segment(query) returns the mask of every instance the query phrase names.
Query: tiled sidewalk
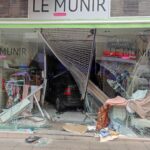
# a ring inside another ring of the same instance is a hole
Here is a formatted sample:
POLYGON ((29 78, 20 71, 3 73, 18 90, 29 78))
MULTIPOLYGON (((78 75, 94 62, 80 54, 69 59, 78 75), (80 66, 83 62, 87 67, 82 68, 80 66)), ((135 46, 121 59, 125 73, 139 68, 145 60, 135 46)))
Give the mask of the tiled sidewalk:
POLYGON ((24 139, 19 139, 1 138, 0 141, 0 149, 3 150, 150 150, 150 142, 146 142, 140 141, 142 142, 132 141, 126 141, 128 140, 123 141, 119 140, 103 143, 101 143, 97 141, 93 138, 94 139, 88 138, 74 138, 70 137, 70 139, 60 139, 52 138, 49 136, 50 137, 46 137, 45 142, 39 144, 39 143, 30 144, 26 143, 24 139))

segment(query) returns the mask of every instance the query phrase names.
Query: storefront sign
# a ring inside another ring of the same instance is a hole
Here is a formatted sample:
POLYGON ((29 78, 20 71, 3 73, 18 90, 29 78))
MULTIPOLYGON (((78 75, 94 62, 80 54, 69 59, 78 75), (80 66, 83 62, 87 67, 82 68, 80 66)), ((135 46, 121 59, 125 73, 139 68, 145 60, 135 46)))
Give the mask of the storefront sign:
POLYGON ((29 19, 48 20, 75 20, 79 19, 86 20, 108 18, 110 15, 110 0, 29 0, 28 5, 29 5, 28 10, 28 15, 29 19))
POLYGON ((4 55, 13 56, 25 56, 27 52, 27 49, 25 48, 0 48, 0 55, 4 55))

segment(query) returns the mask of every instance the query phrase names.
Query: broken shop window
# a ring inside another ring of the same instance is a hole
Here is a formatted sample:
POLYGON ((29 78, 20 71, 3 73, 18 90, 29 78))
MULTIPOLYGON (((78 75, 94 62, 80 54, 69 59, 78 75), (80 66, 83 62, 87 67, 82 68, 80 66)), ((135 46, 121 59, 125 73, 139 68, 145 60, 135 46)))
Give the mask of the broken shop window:
POLYGON ((10 30, 1 32, 2 42, 0 60, 1 96, 0 107, 1 105, 0 122, 0 129, 26 129, 32 130, 43 128, 63 130, 63 129, 71 134, 87 134, 91 133, 90 128, 101 141, 108 140, 104 137, 118 138, 118 134, 137 136, 149 136, 149 60, 149 42, 148 31, 144 29, 135 29, 131 31, 131 29, 110 29, 108 33, 103 29, 42 29, 41 32, 29 29, 23 30, 21 32, 10 30), (69 125, 64 123, 71 123, 69 125), (86 127, 89 126, 90 130, 86 127))

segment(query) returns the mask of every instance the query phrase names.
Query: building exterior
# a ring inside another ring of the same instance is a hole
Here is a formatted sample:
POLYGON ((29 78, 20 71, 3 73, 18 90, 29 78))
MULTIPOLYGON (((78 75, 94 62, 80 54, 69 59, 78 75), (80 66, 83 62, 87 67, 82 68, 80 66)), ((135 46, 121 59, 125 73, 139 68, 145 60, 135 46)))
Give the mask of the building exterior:
POLYGON ((50 2, 52 1, 33 0, 29 1, 25 0, 15 0, 17 1, 9 0, 5 1, 1 0, 1 10, 0 17, 6 21, 10 21, 10 25, 2 21, 1 24, 4 24, 9 27, 14 20, 16 24, 12 23, 12 26, 25 26, 24 22, 25 20, 26 24, 26 26, 31 27, 33 26, 30 22, 28 24, 26 21, 33 21, 34 19, 34 27, 40 27, 42 23, 45 27, 50 26, 48 27, 53 27, 53 23, 58 26, 64 26, 68 27, 68 23, 76 27, 79 24, 84 27, 90 26, 101 27, 106 26, 104 25, 110 26, 115 28, 113 25, 114 21, 118 25, 124 24, 121 26, 125 26, 126 24, 130 25, 130 22, 135 25, 140 27, 142 22, 142 26, 148 26, 150 9, 149 8, 149 2, 146 0, 142 1, 136 0, 131 1, 129 0, 101 0, 93 1, 77 0, 73 2, 69 0, 56 1, 50 2), (65 14, 54 14, 55 11, 59 11, 67 14, 66 16, 62 16, 65 14), (46 22, 39 22, 39 20, 45 20, 46 22), (88 14, 88 16, 85 16, 84 12, 88 14), (96 11, 100 13, 96 15, 96 11), (17 21, 19 21, 17 25, 17 21), (74 17, 70 16, 73 15, 74 17))
MULTIPOLYGON (((86 91, 88 80, 90 75, 89 68, 92 68, 92 57, 94 56, 96 62, 100 69, 97 71, 98 79, 97 83, 104 95, 98 99, 106 99, 106 95, 111 98, 113 98, 118 95, 128 100, 134 98, 143 99, 143 104, 140 103, 138 109, 136 109, 137 102, 128 107, 129 115, 125 111, 126 105, 124 109, 114 109, 112 116, 112 122, 118 120, 117 129, 119 129, 121 124, 127 124, 126 118, 131 119, 130 124, 135 132, 136 128, 140 133, 140 135, 145 134, 149 135, 149 130, 150 126, 149 121, 150 113, 149 104, 150 102, 144 99, 149 90, 150 84, 148 76, 144 76, 150 73, 149 63, 150 35, 150 1, 146 0, 141 1, 139 0, 0 0, 0 40, 1 46, 0 50, 1 70, 2 88, 0 94, 3 99, 7 99, 8 103, 12 101, 12 95, 8 96, 9 85, 6 93, 4 85, 5 80, 9 80, 14 72, 11 68, 29 66, 33 59, 37 56, 36 60, 40 56, 36 53, 41 53, 41 49, 44 49, 43 40, 53 53, 61 62, 73 75, 76 80, 81 87, 82 91, 86 91), (82 75, 86 75, 85 80, 81 80, 82 75), (133 115, 133 113, 137 113, 138 117, 133 115), (146 112, 141 113, 144 109, 146 112), (143 78, 139 82, 139 78, 143 78), (96 29, 96 33, 95 31, 91 29, 96 29), (145 102, 147 107, 145 108, 145 102), (76 76, 77 74, 81 76, 76 76)), ((33 79, 33 84, 37 86, 37 74, 34 74, 33 79)), ((123 128, 121 132, 127 130, 123 128)), ((41 66, 41 70, 45 70, 41 66)), ((3 107, 2 101, 1 106, 3 107)))

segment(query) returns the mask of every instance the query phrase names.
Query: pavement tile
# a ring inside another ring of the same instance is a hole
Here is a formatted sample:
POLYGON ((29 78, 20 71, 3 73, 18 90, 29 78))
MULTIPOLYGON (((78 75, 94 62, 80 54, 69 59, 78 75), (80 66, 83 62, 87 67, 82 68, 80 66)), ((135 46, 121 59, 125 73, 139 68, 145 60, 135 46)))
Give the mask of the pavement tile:
POLYGON ((80 141, 72 140, 74 141, 70 140, 55 140, 57 141, 53 141, 49 147, 53 149, 61 149, 62 150, 62 149, 66 150, 64 149, 69 150, 74 150, 83 149, 83 150, 87 149, 87 146, 89 149, 89 144, 88 143, 90 142, 80 141))
POLYGON ((51 140, 49 141, 47 142, 49 143, 44 143, 42 144, 38 143, 33 146, 33 150, 45 150, 50 149, 48 150, 57 149, 64 150, 68 150, 69 148, 68 144, 65 142, 68 140, 62 140, 64 141, 60 140, 51 140))
POLYGON ((1 147, 0 149, 5 150, 13 150, 13 147, 1 147))
POLYGON ((94 142, 90 142, 90 147, 89 145, 90 150, 108 150, 109 149, 108 144, 104 142, 105 143, 102 143, 98 141, 94 142))
MULTIPOLYGON (((50 147, 50 149, 48 150, 68 150, 70 149, 62 148, 54 147, 50 147)), ((76 149, 75 148, 75 150, 76 150, 76 149)), ((80 150, 81 150, 81 149, 80 148, 80 150)))
POLYGON ((0 138, 8 138, 8 134, 6 133, 2 133, 1 131, 0 136, 0 138))
POLYGON ((150 149, 150 142, 143 142, 145 146, 147 149, 148 150, 150 149))
MULTIPOLYGON (((10 142, 6 141, 4 142, 0 142, 0 147, 14 147, 16 146, 16 143, 14 142, 10 142)), ((0 148, 0 149, 1 149, 2 148, 0 148)))
POLYGON ((135 142, 128 141, 127 143, 126 141, 126 145, 128 149, 129 150, 134 150, 132 149, 136 150, 149 150, 150 148, 148 149, 147 148, 144 143, 145 142, 139 142, 133 141, 135 142))
POLYGON ((21 143, 17 143, 17 145, 15 146, 20 147, 27 147, 28 148, 29 147, 33 147, 34 145, 35 144, 30 144, 23 142, 21 143))
MULTIPOLYGON (((33 150, 33 148, 31 147, 15 147, 11 150, 33 150)), ((4 148, 4 150, 5 150, 5 149, 4 148)))
POLYGON ((31 150, 51 150, 51 148, 49 147, 33 147, 33 149, 31 150))
POLYGON ((65 148, 63 147, 68 148, 69 147, 68 140, 56 140, 52 141, 50 144, 49 143, 50 147, 54 147, 54 146, 62 148, 65 148))
POLYGON ((117 142, 119 143, 115 142, 114 143, 112 142, 110 143, 108 143, 109 150, 128 150, 126 145, 123 143, 121 143, 117 142))
POLYGON ((69 148, 72 149, 81 149, 79 148, 84 149, 88 149, 90 145, 90 142, 88 141, 68 141, 69 148))

